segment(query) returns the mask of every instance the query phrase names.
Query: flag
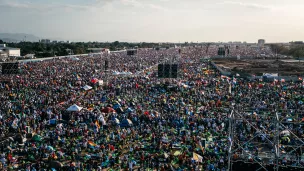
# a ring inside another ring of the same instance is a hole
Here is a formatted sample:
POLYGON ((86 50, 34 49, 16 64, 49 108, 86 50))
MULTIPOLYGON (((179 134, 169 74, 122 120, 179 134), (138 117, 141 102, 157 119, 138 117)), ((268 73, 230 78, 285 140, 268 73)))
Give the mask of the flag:
POLYGON ((203 158, 203 157, 198 154, 193 152, 193 159, 198 162, 202 162, 203 158))
POLYGON ((58 158, 56 154, 55 153, 54 151, 52 154, 52 158, 56 160, 58 158))
POLYGON ((231 151, 232 145, 232 141, 231 137, 228 137, 229 145, 229 154, 231 151))
POLYGON ((135 85, 136 90, 137 89, 139 88, 139 84, 137 82, 135 85))
POLYGON ((100 128, 100 126, 98 120, 96 120, 95 122, 95 126, 96 125, 99 130, 100 128))
POLYGON ((77 81, 81 80, 81 78, 78 74, 76 75, 77 81))
POLYGON ((8 84, 7 84, 5 86, 9 91, 10 89, 8 84))
POLYGON ((88 143, 89 145, 94 147, 98 145, 96 144, 92 141, 88 141, 88 143))
POLYGON ((232 88, 230 83, 229 85, 229 92, 231 95, 232 92, 232 88))

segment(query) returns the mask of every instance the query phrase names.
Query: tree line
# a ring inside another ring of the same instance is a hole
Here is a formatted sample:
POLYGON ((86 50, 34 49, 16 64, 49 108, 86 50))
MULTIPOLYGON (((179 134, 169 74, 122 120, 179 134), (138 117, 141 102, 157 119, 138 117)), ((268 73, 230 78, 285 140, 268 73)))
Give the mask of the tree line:
MULTIPOLYGON (((160 47, 159 43, 149 43, 145 42, 137 43, 133 43, 114 41, 116 42, 86 42, 64 43, 51 43, 29 42, 10 43, 6 43, 7 45, 8 47, 19 48, 21 49, 21 56, 24 56, 28 54, 34 54, 38 58, 57 56, 64 56, 69 55, 72 51, 73 53, 74 54, 83 54, 90 53, 89 48, 106 48, 112 50, 110 51, 121 50, 125 48, 128 49, 139 47, 137 48, 153 48, 160 47)), ((173 44, 162 44, 161 46, 168 47, 169 46, 173 46, 173 44)), ((0 44, 6 42, 4 42, 0 40, 0 44)))
POLYGON ((275 52, 275 53, 284 55, 291 56, 297 59, 302 58, 304 58, 304 44, 295 45, 291 45, 291 47, 289 48, 283 45, 277 44, 271 44, 270 46, 273 52, 275 52))

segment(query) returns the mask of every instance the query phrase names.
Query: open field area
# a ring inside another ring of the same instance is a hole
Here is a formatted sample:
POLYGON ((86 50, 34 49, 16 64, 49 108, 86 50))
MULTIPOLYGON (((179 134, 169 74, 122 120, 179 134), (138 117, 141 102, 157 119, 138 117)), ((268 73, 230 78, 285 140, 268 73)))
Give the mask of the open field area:
POLYGON ((280 61, 272 60, 259 60, 249 59, 245 60, 225 59, 214 59, 213 61, 216 65, 220 67, 226 71, 241 71, 249 73, 247 74, 261 75, 264 73, 280 73, 278 74, 283 76, 298 75, 303 75, 304 73, 304 63, 303 61, 291 60, 292 61, 286 60, 283 61, 279 60, 280 61))

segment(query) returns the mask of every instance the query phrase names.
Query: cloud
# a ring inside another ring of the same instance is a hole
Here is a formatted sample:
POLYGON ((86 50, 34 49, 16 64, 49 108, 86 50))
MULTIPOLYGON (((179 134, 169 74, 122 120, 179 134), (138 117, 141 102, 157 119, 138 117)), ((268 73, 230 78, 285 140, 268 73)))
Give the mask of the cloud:
POLYGON ((17 8, 31 8, 30 3, 26 2, 22 3, 10 1, 0 1, 0 6, 4 7, 17 8))
POLYGON ((144 4, 139 1, 135 0, 120 0, 120 2, 124 5, 129 5, 135 7, 144 7, 144 4))
POLYGON ((169 11, 168 9, 161 6, 160 6, 153 4, 148 4, 147 6, 153 9, 159 10, 162 11, 166 11, 164 12, 169 11))
POLYGON ((164 7, 153 4, 146 4, 138 0, 95 0, 95 2, 88 5, 84 5, 66 4, 52 4, 32 3, 24 1, 12 0, 0 0, 0 7, 4 7, 22 9, 28 9, 40 11, 57 9, 72 10, 96 10, 100 8, 108 6, 114 3, 116 3, 137 8, 149 8, 158 10, 163 11, 168 11, 168 9, 164 8, 164 7))
POLYGON ((219 4, 225 5, 227 4, 230 5, 235 5, 244 7, 258 9, 269 10, 273 9, 273 7, 259 4, 252 3, 248 3, 233 1, 226 1, 219 4))
POLYGON ((102 6, 99 4, 108 4, 106 3, 111 1, 110 0, 106 0, 102 3, 98 3, 96 0, 96 4, 87 5, 83 5, 65 4, 51 4, 33 3, 24 1, 8 0, 0 0, 0 7, 14 8, 21 9, 28 9, 42 11, 46 10, 59 9, 78 10, 92 10, 102 6), (97 4, 99 5, 96 5, 97 4))

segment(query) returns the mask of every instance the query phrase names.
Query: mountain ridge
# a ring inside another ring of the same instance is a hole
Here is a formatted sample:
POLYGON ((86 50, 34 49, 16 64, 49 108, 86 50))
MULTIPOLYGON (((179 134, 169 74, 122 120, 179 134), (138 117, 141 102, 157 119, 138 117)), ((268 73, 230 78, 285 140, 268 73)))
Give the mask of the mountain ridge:
POLYGON ((22 41, 37 42, 40 40, 39 37, 36 36, 31 34, 21 33, 0 33, 0 39, 4 41, 5 42, 18 42, 22 41))

